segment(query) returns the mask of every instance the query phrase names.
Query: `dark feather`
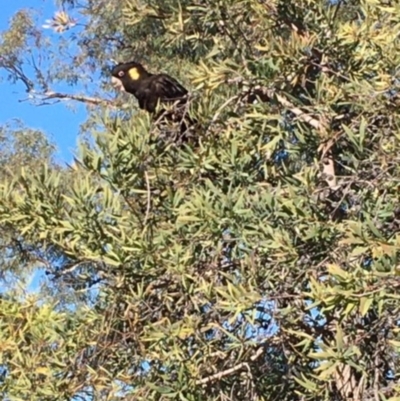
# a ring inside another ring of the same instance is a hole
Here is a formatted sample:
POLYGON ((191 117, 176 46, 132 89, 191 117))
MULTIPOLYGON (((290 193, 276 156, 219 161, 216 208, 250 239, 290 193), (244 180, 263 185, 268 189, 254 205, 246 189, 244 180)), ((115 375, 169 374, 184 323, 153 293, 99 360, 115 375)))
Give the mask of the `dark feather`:
POLYGON ((182 104, 185 103, 188 92, 177 80, 166 74, 150 74, 140 63, 130 62, 129 63, 119 64, 115 66, 111 72, 112 76, 121 82, 125 91, 135 96, 138 100, 140 108, 152 113, 154 112, 158 101, 163 102, 172 102, 178 100, 182 100, 178 103, 182 104), (135 81, 130 77, 129 72, 132 69, 136 69, 138 73, 138 77, 135 81))
POLYGON ((125 91, 133 95, 137 98, 139 104, 139 108, 147 111, 152 114, 155 112, 158 102, 166 104, 176 103, 175 111, 166 111, 162 108, 155 118, 156 121, 162 114, 168 121, 180 122, 181 131, 186 131, 188 126, 192 126, 195 122, 186 115, 185 105, 188 99, 188 91, 174 78, 164 73, 158 74, 150 74, 140 63, 134 62, 122 63, 115 66, 111 71, 111 75, 121 83, 125 91), (131 77, 135 74, 135 80, 131 77), (130 72, 134 71, 134 74, 130 74, 130 72))

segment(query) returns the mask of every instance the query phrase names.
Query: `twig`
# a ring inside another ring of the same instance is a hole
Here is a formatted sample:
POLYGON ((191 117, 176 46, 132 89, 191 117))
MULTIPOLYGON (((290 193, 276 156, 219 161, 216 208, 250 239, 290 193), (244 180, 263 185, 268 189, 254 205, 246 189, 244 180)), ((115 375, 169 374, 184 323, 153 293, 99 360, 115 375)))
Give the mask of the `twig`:
POLYGON ((374 377, 373 390, 375 401, 380 401, 379 392, 379 381, 380 371, 378 365, 379 367, 379 354, 380 353, 376 352, 374 363, 375 363, 374 373, 374 377))
POLYGON ((23 82, 26 88, 26 92, 31 92, 34 86, 33 82, 26 76, 22 69, 18 67, 14 64, 8 63, 3 59, 4 60, 0 60, 1 62, 1 66, 11 74, 15 74, 16 78, 23 82))
POLYGON ((148 176, 147 171, 145 171, 145 175, 147 191, 147 205, 145 217, 143 223, 143 230, 147 229, 146 228, 146 224, 148 220, 151 206, 151 196, 150 185, 148 176))
POLYGON ((214 115, 209 125, 209 126, 208 130, 216 122, 221 113, 224 109, 226 107, 233 101, 238 99, 240 97, 236 96, 233 96, 223 103, 218 109, 214 115))
POLYGON ((276 95, 276 99, 278 100, 280 104, 288 108, 297 118, 310 125, 314 128, 318 130, 322 130, 325 131, 327 126, 320 121, 315 118, 310 116, 300 109, 296 107, 283 97, 279 95, 276 95))
MULTIPOLYGON (((218 380, 224 377, 236 372, 241 369, 245 367, 249 370, 248 362, 242 362, 234 367, 221 372, 215 374, 196 381, 196 385, 201 385, 206 384, 213 381, 218 380)), ((250 361, 254 361, 259 357, 261 356, 265 348, 261 347, 260 347, 255 354, 250 357, 250 361)))
POLYGON ((85 103, 96 105, 106 104, 115 107, 114 102, 110 100, 106 99, 77 95, 63 93, 59 92, 48 91, 42 94, 39 94, 39 96, 43 96, 44 101, 45 100, 54 99, 66 99, 73 100, 85 103))

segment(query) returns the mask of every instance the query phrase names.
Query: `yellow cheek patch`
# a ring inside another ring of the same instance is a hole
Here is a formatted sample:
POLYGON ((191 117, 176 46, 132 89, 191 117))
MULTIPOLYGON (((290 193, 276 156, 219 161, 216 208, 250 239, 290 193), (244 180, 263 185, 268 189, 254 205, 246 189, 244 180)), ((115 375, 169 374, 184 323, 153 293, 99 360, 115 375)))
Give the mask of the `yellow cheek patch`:
POLYGON ((137 80, 141 77, 140 76, 138 69, 136 67, 132 67, 134 68, 131 68, 128 72, 129 77, 133 80, 137 80))

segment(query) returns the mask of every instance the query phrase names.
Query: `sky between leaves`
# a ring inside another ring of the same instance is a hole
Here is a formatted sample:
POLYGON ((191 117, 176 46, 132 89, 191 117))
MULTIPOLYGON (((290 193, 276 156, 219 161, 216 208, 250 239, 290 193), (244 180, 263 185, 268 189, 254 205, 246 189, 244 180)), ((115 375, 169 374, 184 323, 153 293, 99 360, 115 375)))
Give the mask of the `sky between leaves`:
MULTIPOLYGON (((79 126, 85 119, 85 109, 83 105, 76 104, 74 111, 67 107, 65 103, 59 103, 54 105, 42 106, 35 106, 26 101, 22 101, 26 98, 25 87, 20 83, 12 84, 5 79, 5 74, 0 71, 0 125, 10 122, 14 119, 19 119, 24 122, 26 126, 44 131, 56 144, 58 149, 57 157, 58 161, 70 163, 72 160, 73 153, 76 143, 79 126)), ((41 12, 44 25, 46 19, 50 19, 57 9, 54 4, 54 0, 2 0, 0 18, 0 31, 6 30, 8 26, 10 18, 19 10, 23 8, 32 8, 41 12)), ((44 271, 40 269, 34 273, 28 286, 29 291, 35 291, 38 287, 39 283, 44 277, 44 271)), ((73 88, 64 87, 66 93, 73 93, 73 88)), ((47 34, 51 35, 51 30, 47 30, 47 34)))
MULTIPOLYGON (((76 142, 79 125, 85 120, 85 109, 83 105, 77 105, 73 111, 63 103, 59 103, 54 105, 35 106, 24 100, 26 97, 25 89, 21 83, 13 84, 6 81, 4 72, 0 72, 0 124, 3 124, 16 118, 22 120, 28 127, 44 131, 56 144, 58 148, 57 160, 64 162, 71 162, 76 142)), ((10 18, 19 10, 23 8, 32 8, 41 12, 44 25, 46 19, 50 19, 57 10, 53 0, 2 0, 0 18, 0 31, 6 30, 8 26, 10 18)), ((65 92, 73 94, 74 88, 65 87, 65 92)), ((46 30, 47 35, 51 35, 51 30, 46 30)))

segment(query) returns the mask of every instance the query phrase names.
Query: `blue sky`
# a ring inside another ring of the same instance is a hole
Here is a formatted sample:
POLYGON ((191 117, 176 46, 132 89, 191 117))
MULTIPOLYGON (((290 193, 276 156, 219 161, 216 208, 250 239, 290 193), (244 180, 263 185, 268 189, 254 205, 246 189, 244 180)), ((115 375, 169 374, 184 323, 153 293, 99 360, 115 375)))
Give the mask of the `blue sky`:
MULTIPOLYGON (((10 121, 15 118, 22 120, 29 127, 42 130, 57 144, 58 150, 57 158, 61 161, 68 162, 72 160, 73 151, 75 147, 79 126, 85 119, 86 112, 84 106, 80 104, 74 104, 75 110, 69 109, 64 102, 53 105, 41 106, 35 106, 26 101, 20 102, 27 97, 24 86, 19 83, 15 84, 11 84, 5 80, 0 81, 0 125, 10 121)), ((3 0, 1 5, 0 22, 0 31, 7 29, 8 23, 13 14, 22 8, 32 8, 43 11, 43 21, 52 17, 56 8, 54 4, 54 0, 3 0)), ((65 87, 65 91, 73 94, 76 89, 65 87)), ((0 70, 0 78, 5 76, 0 70)))
MULTIPOLYGON (((85 107, 81 104, 74 103, 74 111, 67 107, 65 103, 59 103, 54 105, 40 106, 35 106, 26 101, 21 102, 26 96, 25 87, 20 83, 12 84, 3 79, 0 82, 0 125, 11 121, 16 118, 22 120, 27 126, 44 131, 56 144, 58 148, 57 159, 67 163, 71 162, 77 139, 80 124, 84 122, 86 114, 85 107)), ((6 30, 8 26, 10 18, 19 10, 23 8, 33 8, 43 12, 43 25, 46 19, 50 19, 56 10, 53 0, 3 0, 1 5, 0 22, 0 31, 6 30)), ((31 291, 37 288, 40 281, 45 278, 42 270, 38 270, 33 276, 29 287, 31 291)), ((74 93, 77 88, 69 88, 65 86, 61 89, 68 93, 74 93)), ((0 69, 0 78, 5 78, 4 74, 0 69)))

